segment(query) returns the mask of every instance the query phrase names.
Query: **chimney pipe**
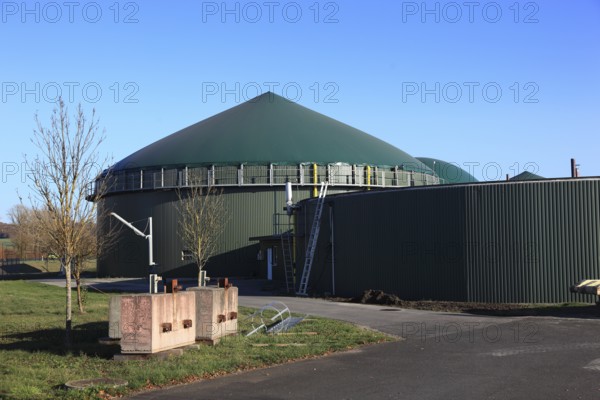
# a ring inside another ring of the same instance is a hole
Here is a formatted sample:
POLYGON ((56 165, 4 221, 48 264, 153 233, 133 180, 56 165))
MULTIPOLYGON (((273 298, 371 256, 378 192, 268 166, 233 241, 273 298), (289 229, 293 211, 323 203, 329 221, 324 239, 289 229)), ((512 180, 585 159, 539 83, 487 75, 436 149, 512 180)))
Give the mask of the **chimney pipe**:
POLYGON ((576 160, 573 158, 571 158, 571 177, 574 178, 577 176, 576 160))

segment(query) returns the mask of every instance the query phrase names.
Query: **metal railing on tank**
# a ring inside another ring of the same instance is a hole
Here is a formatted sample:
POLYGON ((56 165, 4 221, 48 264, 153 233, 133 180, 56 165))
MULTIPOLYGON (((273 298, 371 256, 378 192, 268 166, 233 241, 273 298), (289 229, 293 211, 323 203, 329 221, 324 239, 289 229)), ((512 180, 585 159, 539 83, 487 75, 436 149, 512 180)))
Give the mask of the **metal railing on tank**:
POLYGON ((211 166, 130 170, 108 173, 88 185, 87 190, 88 197, 92 198, 98 194, 191 187, 196 186, 237 187, 252 186, 285 186, 287 181, 300 186, 312 187, 326 180, 332 187, 365 187, 382 188, 430 185, 441 184, 439 177, 426 173, 405 169, 401 166, 387 167, 338 163, 325 165, 310 163, 303 163, 296 165, 287 165, 273 164, 263 165, 211 166))

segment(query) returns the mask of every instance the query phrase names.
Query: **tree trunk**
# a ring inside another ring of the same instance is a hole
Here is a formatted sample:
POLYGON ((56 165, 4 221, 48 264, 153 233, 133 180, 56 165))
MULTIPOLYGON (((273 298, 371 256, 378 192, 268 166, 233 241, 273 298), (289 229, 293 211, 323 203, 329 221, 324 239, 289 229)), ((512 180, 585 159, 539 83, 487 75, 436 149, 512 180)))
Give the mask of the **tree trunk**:
POLYGON ((72 301, 71 284, 71 259, 65 259, 65 263, 66 289, 66 314, 65 337, 65 345, 68 351, 70 350, 72 342, 72 330, 71 332, 72 324, 72 306, 71 299, 72 301))
POLYGON ((77 294, 78 308, 80 313, 85 313, 84 308, 82 296, 80 274, 76 272, 75 276, 77 292, 77 294))

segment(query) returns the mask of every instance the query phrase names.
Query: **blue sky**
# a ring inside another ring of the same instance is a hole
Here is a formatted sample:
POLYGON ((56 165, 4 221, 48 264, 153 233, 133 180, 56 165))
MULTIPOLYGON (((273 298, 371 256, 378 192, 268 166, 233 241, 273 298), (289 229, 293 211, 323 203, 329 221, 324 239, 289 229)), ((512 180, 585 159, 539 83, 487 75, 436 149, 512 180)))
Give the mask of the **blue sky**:
POLYGON ((399 1, 179 1, 92 2, 0 2, 1 83, 0 114, 1 148, 0 221, 8 221, 6 213, 28 190, 22 174, 23 155, 36 153, 30 142, 36 111, 47 122, 59 89, 72 110, 80 102, 86 111, 95 108, 108 138, 100 150, 117 161, 145 145, 268 90, 379 137, 414 156, 428 156, 458 163, 481 180, 495 180, 522 172, 526 168, 546 177, 568 177, 570 157, 576 158, 583 176, 600 176, 599 138, 600 126, 600 1, 403 2, 399 1))

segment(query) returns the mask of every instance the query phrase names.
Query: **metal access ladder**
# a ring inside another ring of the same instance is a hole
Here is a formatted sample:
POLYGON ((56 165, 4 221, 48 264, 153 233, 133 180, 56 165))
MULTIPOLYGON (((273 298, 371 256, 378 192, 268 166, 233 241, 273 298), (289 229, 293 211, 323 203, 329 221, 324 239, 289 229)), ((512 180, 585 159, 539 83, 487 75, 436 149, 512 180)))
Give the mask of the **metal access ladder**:
POLYGON ((312 226, 310 234, 306 253, 304 266, 298 290, 295 294, 299 295, 307 296, 307 288, 314 257, 320 229, 320 223, 324 202, 326 196, 328 184, 327 182, 322 182, 319 193, 316 207, 312 226))
POLYGON ((289 231, 281 234, 281 242, 283 257, 286 286, 288 294, 294 290, 294 271, 293 266, 292 243, 292 233, 289 231))

